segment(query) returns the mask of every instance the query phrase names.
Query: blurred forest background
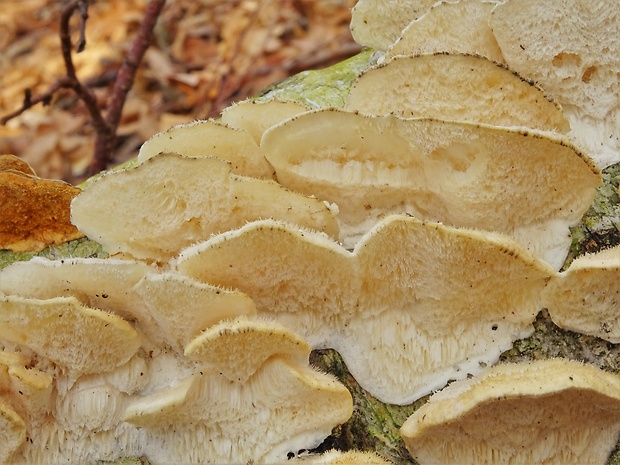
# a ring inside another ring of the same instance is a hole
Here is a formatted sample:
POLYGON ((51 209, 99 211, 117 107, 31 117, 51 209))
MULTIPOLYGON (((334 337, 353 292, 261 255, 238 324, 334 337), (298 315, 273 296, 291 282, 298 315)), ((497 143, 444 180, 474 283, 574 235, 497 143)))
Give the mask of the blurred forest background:
MULTIPOLYGON (((168 0, 155 28, 155 39, 145 56, 125 105, 118 132, 119 138, 113 166, 134 157, 142 142, 158 131, 198 118, 217 117, 221 109, 236 101, 252 96, 265 87, 303 70, 323 68, 355 54, 361 49, 352 39, 349 31, 350 11, 356 0, 168 0)), ((60 13, 66 0, 0 0, 0 117, 18 109, 23 102, 25 89, 30 89, 33 96, 46 90, 65 71, 58 34, 60 13)), ((12 153, 26 160, 41 177, 61 179, 76 184, 83 180, 93 152, 94 134, 86 108, 71 90, 60 89, 48 106, 37 105, 0 127, 0 153, 12 153)), ((142 20, 147 0, 96 0, 91 2, 86 27, 86 49, 81 53, 73 55, 78 77, 94 91, 103 111, 120 64, 142 20)), ((76 41, 79 36, 79 14, 72 17, 72 33, 76 41)))

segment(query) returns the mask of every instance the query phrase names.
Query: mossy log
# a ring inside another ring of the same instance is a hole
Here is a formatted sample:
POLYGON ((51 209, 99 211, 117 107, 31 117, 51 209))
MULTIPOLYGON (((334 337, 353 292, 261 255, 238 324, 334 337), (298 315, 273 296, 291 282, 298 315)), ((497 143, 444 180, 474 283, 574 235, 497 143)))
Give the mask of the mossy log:
MULTIPOLYGON (((311 363, 323 370, 333 374, 350 389, 354 398, 354 414, 348 422, 334 430, 332 435, 319 447, 318 451, 334 448, 344 450, 355 449, 375 451, 397 465, 414 464, 399 435, 399 428, 414 411, 426 402, 427 396, 408 406, 385 405, 377 400, 361 388, 350 374, 338 353, 330 349, 312 352, 311 363)), ((516 341, 513 347, 501 356, 502 361, 534 360, 555 357, 564 357, 594 364, 608 371, 620 374, 620 344, 615 345, 600 339, 560 329, 552 323, 546 311, 542 309, 534 323, 535 331, 531 337, 516 341)), ((275 98, 296 100, 313 107, 342 106, 351 81, 363 70, 374 63, 371 51, 365 51, 353 58, 325 70, 304 72, 266 89, 256 98, 261 99, 275 98)), ((572 228, 573 242, 565 267, 576 257, 587 252, 595 252, 604 248, 620 244, 620 200, 618 194, 620 179, 620 164, 607 168, 603 174, 604 184, 599 188, 595 201, 579 225, 572 228)), ((36 255, 52 258, 81 257, 97 257, 106 256, 99 245, 87 239, 79 239, 60 246, 52 247, 38 253, 13 253, 9 251, 0 251, 0 269, 14 261, 27 260, 36 255)), ((608 465, 620 465, 620 440, 608 461, 608 465)), ((137 459, 129 459, 121 463, 147 463, 137 459)))

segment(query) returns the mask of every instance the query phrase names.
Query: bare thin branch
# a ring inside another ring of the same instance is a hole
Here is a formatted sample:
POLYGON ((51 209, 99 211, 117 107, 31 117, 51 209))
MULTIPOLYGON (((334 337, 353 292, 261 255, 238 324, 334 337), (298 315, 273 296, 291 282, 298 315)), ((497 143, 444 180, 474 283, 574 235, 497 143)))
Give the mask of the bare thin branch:
POLYGON ((147 6, 144 15, 144 19, 128 53, 125 58, 118 72, 110 98, 105 123, 112 136, 98 131, 95 143, 94 156, 88 172, 90 176, 106 169, 108 164, 111 159, 116 141, 116 132, 121 119, 122 111, 128 93, 133 85, 136 72, 153 38, 153 31, 157 20, 167 0, 151 0, 147 6))
POLYGON ((116 128, 119 123, 122 109, 128 93, 133 85, 136 73, 146 51, 152 42, 153 38, 153 31, 157 20, 167 0, 151 0, 147 6, 144 15, 144 19, 130 49, 127 54, 120 68, 113 88, 106 118, 106 120, 111 127, 116 128))
POLYGON ((78 42, 76 45, 76 52, 78 53, 82 52, 85 48, 86 44, 86 38, 85 34, 86 22, 88 18, 88 0, 81 0, 79 3, 78 8, 80 12, 81 17, 80 26, 80 37, 78 42))
POLYGON ((73 0, 66 5, 61 12, 59 37, 61 42, 61 50, 66 70, 66 74, 69 79, 77 80, 76 72, 72 57, 72 46, 70 30, 70 19, 80 4, 80 0, 73 0))
POLYGON ((0 118, 0 124, 4 125, 12 119, 20 115, 30 108, 40 103, 45 105, 49 103, 55 92, 61 88, 70 87, 64 79, 59 79, 50 86, 45 92, 33 97, 30 89, 26 89, 24 92, 24 97, 22 105, 20 108, 0 118))
POLYGON ((78 53, 84 50, 86 43, 85 31, 88 14, 89 0, 72 0, 65 5, 61 11, 59 35, 61 44, 61 51, 65 67, 66 75, 58 79, 43 93, 33 96, 30 89, 25 90, 22 105, 19 109, 1 118, 0 123, 4 124, 39 103, 48 104, 59 89, 66 88, 73 90, 89 112, 96 136, 93 160, 89 168, 89 175, 93 175, 105 169, 112 158, 117 139, 116 133, 128 92, 132 88, 137 70, 153 38, 153 31, 157 20, 167 0, 150 0, 145 11, 144 19, 128 53, 117 74, 109 101, 107 115, 103 115, 94 93, 78 79, 72 56, 73 48, 70 29, 70 20, 74 13, 80 12, 79 38, 75 48, 78 53))

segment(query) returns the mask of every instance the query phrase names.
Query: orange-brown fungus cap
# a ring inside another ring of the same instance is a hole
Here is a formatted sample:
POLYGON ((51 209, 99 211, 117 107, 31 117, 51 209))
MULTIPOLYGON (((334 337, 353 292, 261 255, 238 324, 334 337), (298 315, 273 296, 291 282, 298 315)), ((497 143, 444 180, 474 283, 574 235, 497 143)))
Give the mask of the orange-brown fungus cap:
POLYGON ((29 175, 37 175, 34 171, 30 166, 30 165, 21 159, 14 155, 8 154, 0 155, 0 172, 4 172, 8 171, 19 172, 29 175))
POLYGON ((39 251, 50 245, 58 244, 84 236, 70 222, 70 202, 81 190, 61 181, 43 179, 36 177, 27 163, 12 155, 1 155, 0 160, 0 249, 9 249, 15 251, 39 251))

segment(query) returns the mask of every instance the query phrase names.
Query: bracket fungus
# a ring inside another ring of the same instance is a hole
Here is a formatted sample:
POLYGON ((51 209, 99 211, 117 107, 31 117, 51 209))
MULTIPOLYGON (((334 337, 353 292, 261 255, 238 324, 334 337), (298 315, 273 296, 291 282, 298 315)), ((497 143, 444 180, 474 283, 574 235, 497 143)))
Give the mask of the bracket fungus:
POLYGON ((0 352, 0 463, 7 463, 12 454, 26 441, 27 423, 32 421, 41 422, 51 410, 52 400, 52 376, 33 367, 27 367, 31 361, 21 353, 4 350, 0 352))
POLYGON ((240 289, 253 299, 259 312, 296 330, 316 348, 330 347, 337 350, 360 385, 384 402, 407 404, 442 386, 450 379, 481 371, 483 365, 496 362, 501 352, 511 347, 514 340, 528 336, 533 330, 531 324, 540 308, 540 295, 553 270, 507 238, 492 233, 457 229, 404 216, 391 216, 379 223, 349 252, 324 235, 271 220, 256 221, 239 229, 218 235, 181 253, 176 266, 181 273, 214 285, 240 289))
POLYGON ((385 51, 397 38, 410 21, 424 14, 438 0, 358 0, 352 11, 352 16, 350 28, 354 39, 359 44, 379 50, 385 51))
POLYGON ((401 433, 408 449, 419 464, 555 464, 559 465, 580 464, 603 465, 614 447, 620 431, 620 378, 595 367, 564 359, 551 359, 519 364, 501 364, 472 379, 456 382, 435 394, 402 425, 401 433))
POLYGON ((83 305, 115 312, 127 320, 134 321, 140 316, 140 310, 136 308, 143 305, 133 288, 146 273, 154 272, 155 268, 144 263, 130 260, 83 258, 69 258, 53 260, 42 257, 34 257, 28 261, 14 263, 2 270, 0 285, 0 292, 38 299, 50 299, 56 297, 77 297, 83 305))
POLYGON ((26 426, 22 418, 6 403, 0 400, 0 463, 6 463, 15 451, 26 439, 26 426))
POLYGON ((553 278, 544 293, 543 304, 547 308, 554 323, 563 328, 604 339, 614 344, 620 344, 620 247, 613 247, 594 254, 588 254, 577 258, 570 264, 569 268, 553 278))
POLYGON ((154 135, 141 146, 137 160, 141 163, 161 153, 176 153, 190 157, 212 156, 230 162, 232 173, 240 175, 263 179, 272 179, 274 171, 262 155, 258 146, 249 133, 243 130, 230 127, 214 120, 200 120, 185 124, 179 125, 154 135))
POLYGON ((8 154, 0 155, 0 172, 8 172, 21 173, 25 174, 29 176, 34 176, 36 175, 34 171, 29 164, 14 155, 8 154))
POLYGON ((164 344, 182 353, 184 345, 206 328, 222 320, 256 313, 254 304, 249 297, 237 291, 218 288, 194 281, 177 273, 159 272, 157 268, 138 261, 113 259, 75 259, 50 260, 40 257, 35 257, 29 261, 13 263, 1 271, 0 292, 34 299, 51 299, 55 297, 76 297, 83 305, 114 313, 131 322, 138 331, 156 345, 164 344))
POLYGON ((497 63, 504 63, 504 59, 489 23, 490 13, 498 2, 494 1, 468 0, 440 1, 434 4, 426 13, 409 23, 402 31, 400 36, 388 49, 385 55, 385 60, 397 55, 427 54, 441 52, 474 54, 484 56, 497 63))
POLYGON ((155 347, 170 347, 182 354, 186 344, 205 329, 223 320, 256 313, 255 305, 249 297, 237 291, 213 287, 172 272, 157 272, 157 269, 142 262, 113 259, 75 259, 49 260, 38 256, 26 262, 17 262, 1 271, 0 292, 28 298, 47 299, 58 297, 75 297, 83 305, 117 314, 134 325, 135 329, 155 347))
POLYGON ((192 463, 245 463, 250 460, 269 463, 285 460, 289 451, 316 446, 329 434, 334 426, 345 421, 351 414, 352 404, 349 392, 331 377, 310 369, 292 365, 277 357, 266 362, 247 384, 235 384, 220 376, 193 375, 167 390, 137 399, 129 405, 123 420, 146 431, 148 450, 145 455, 152 464, 174 463, 180 456, 192 463), (170 440, 161 439, 170 436, 170 440))
POLYGON ((0 339, 27 347, 49 360, 72 376, 76 377, 82 374, 96 373, 110 370, 128 361, 137 351, 141 342, 139 336, 129 323, 116 315, 100 310, 83 306, 75 297, 58 297, 51 299, 30 299, 12 295, 0 296, 0 339))
POLYGON ((39 422, 50 412, 52 403, 53 377, 47 373, 31 366, 31 360, 22 353, 6 350, 1 350, 0 355, 0 388, 1 396, 6 399, 19 417, 24 421, 34 421, 39 422))
POLYGON ((190 463, 219 463, 272 462, 285 460, 288 451, 314 447, 330 434, 333 427, 346 421, 352 413, 352 399, 348 390, 331 376, 307 367, 310 348, 283 327, 265 323, 235 320, 221 323, 212 331, 192 342, 188 349, 194 359, 206 358, 210 363, 204 366, 198 364, 195 372, 174 385, 130 401, 122 419, 146 432, 145 454, 152 464, 173 463, 183 456, 190 463), (209 353, 212 347, 217 347, 218 354, 209 353), (293 344, 280 345, 283 340, 293 344), (228 348, 233 354, 225 354, 228 348))
POLYGON ((336 450, 330 450, 322 454, 312 454, 305 456, 296 457, 287 462, 290 465, 390 465, 390 462, 385 460, 375 453, 369 452, 351 451, 343 452, 336 450))
POLYGON ((0 155, 0 249, 7 249, 15 251, 40 251, 46 247, 82 237, 83 235, 70 221, 70 202, 81 190, 61 181, 38 178, 28 165, 13 155, 0 155))
POLYGON ((569 227, 576 225, 590 205, 601 180, 599 171, 591 161, 564 139, 550 133, 477 124, 426 119, 403 119, 393 116, 374 117, 333 109, 306 112, 266 131, 261 144, 265 155, 275 169, 278 180, 284 186, 307 195, 313 195, 338 205, 339 240, 349 249, 382 217, 391 213, 408 213, 420 218, 456 226, 494 231, 509 235, 558 269, 563 263, 570 245, 569 227))
POLYGON ((377 18, 372 18, 373 2, 363 0, 357 5, 373 19, 363 19, 368 25, 360 25, 360 19, 355 17, 351 25, 362 32, 354 35, 366 44, 387 52, 384 59, 402 55, 437 52, 456 52, 477 54, 507 65, 510 69, 537 83, 547 95, 560 104, 571 127, 570 136, 603 168, 619 161, 620 143, 620 130, 617 122, 620 117, 620 93, 615 84, 620 67, 617 58, 620 47, 620 20, 616 11, 604 2, 593 4, 587 0, 551 0, 542 7, 538 0, 517 1, 511 0, 502 2, 474 0, 441 1, 430 7, 422 0, 411 2, 418 8, 427 12, 409 16, 413 21, 403 28, 398 39, 394 29, 390 33, 391 41, 375 42, 374 24, 386 22, 382 17, 390 17, 400 26, 404 21, 401 14, 408 6, 378 2, 376 8, 381 11, 377 18), (555 34, 540 34, 540 27, 555 30, 555 34))
POLYGON ((239 317, 234 320, 227 320, 209 327, 187 345, 185 349, 185 355, 194 360, 204 361, 231 381, 246 382, 264 362, 275 355, 284 356, 303 363, 307 362, 311 349, 305 340, 282 326, 273 322, 249 320, 245 317, 239 317))
POLYGON ((561 104, 572 128, 571 133, 599 164, 604 167, 620 161, 620 87, 617 82, 620 71, 620 17, 617 6, 604 1, 594 2, 587 0, 553 0, 544 2, 544 6, 537 0, 514 0, 500 3, 491 13, 490 24, 506 61, 512 69, 534 80, 551 96, 561 104), (554 34, 540 34, 540 28, 553 29, 554 34))
POLYGON ((221 121, 232 127, 242 129, 249 133, 253 137, 257 144, 260 144, 263 133, 269 128, 289 118, 310 110, 309 106, 293 101, 283 101, 275 99, 271 99, 266 101, 248 100, 236 103, 222 110, 221 121))
POLYGON ((187 157, 169 153, 157 155, 134 168, 109 172, 89 184, 72 203, 71 216, 73 223, 90 238, 102 244, 105 250, 111 253, 124 252, 138 258, 165 262, 186 246, 207 238, 214 233, 231 229, 255 219, 271 217, 288 221, 310 228, 325 231, 336 238, 339 233, 332 211, 323 201, 292 192, 273 181, 233 175, 228 163, 217 158, 207 157, 187 157))
POLYGON ((227 320, 242 316, 250 316, 256 314, 256 309, 252 300, 243 293, 229 289, 224 289, 198 282, 187 277, 173 272, 147 274, 135 285, 134 290, 141 296, 146 312, 155 322, 158 329, 159 338, 175 350, 182 354, 187 344, 207 328, 211 327, 222 320, 227 320))
POLYGON ((440 53, 409 56, 396 56, 382 64, 364 71, 353 84, 345 105, 346 109, 374 115, 396 114, 405 117, 417 117, 491 124, 499 126, 516 126, 565 133, 571 129, 558 104, 548 98, 538 86, 516 74, 505 67, 486 58, 475 55, 440 53))
POLYGON ((266 460, 270 462, 285 460, 288 452, 312 448, 329 435, 333 427, 348 420, 353 408, 350 392, 332 377, 308 366, 310 347, 303 339, 277 323, 250 319, 256 312, 250 299, 234 291, 213 288, 174 274, 149 272, 153 267, 137 262, 108 259, 75 259, 52 262, 36 258, 31 262, 15 264, 0 272, 0 348, 0 438, 6 439, 0 446, 1 463, 88 463, 131 456, 144 456, 154 465, 183 461, 189 463, 235 463, 266 460), (109 311, 84 306, 77 297, 91 304, 105 304, 109 311), (37 283, 20 281, 27 273, 36 278, 37 283), (65 294, 43 299, 23 297, 35 294, 42 296, 65 294), (169 284, 154 291, 153 283, 169 284), (182 305, 187 298, 200 300, 182 305), (110 294, 90 296, 101 291, 110 294), (124 315, 130 322, 111 312, 124 315), (163 299, 160 293, 172 293, 163 299))
MULTIPOLYGON (((600 13, 607 37, 593 38, 594 56, 583 57, 585 32, 576 26, 578 14, 558 25, 558 13, 586 8, 585 0, 549 0, 544 16, 531 0, 480 1, 360 0, 353 12, 352 28, 355 39, 389 53, 379 67, 369 50, 348 65, 339 65, 331 86, 324 85, 320 71, 288 93, 274 88, 267 95, 294 96, 314 107, 345 106, 345 110, 311 110, 305 103, 248 100, 223 111, 222 122, 196 121, 156 135, 142 146, 136 167, 102 175, 72 201, 72 221, 116 257, 104 259, 31 260, 0 272, 0 463, 91 463, 141 457, 153 465, 172 463, 281 463, 297 451, 313 448, 353 414, 352 395, 336 379, 309 366, 310 348, 338 350, 367 400, 406 405, 456 379, 408 420, 401 431, 409 449, 421 465, 434 456, 439 462, 508 463, 602 463, 617 439, 620 426, 618 377, 574 362, 555 360, 491 367, 507 349, 519 350, 515 340, 533 335, 535 315, 545 306, 558 325, 618 343, 614 250, 576 259, 564 273, 556 272, 565 256, 569 227, 578 221, 601 181, 600 171, 578 148, 592 146, 580 130, 611 137, 604 147, 614 147, 617 91, 610 81, 617 69, 617 14, 600 13), (520 30, 509 12, 518 5, 531 13, 524 25, 541 18, 574 38, 556 47, 556 36, 523 35, 523 41, 511 40, 520 30), (314 94, 295 95, 312 86, 322 88, 314 94), (536 60, 512 66, 530 55, 536 60)), ((290 463, 385 463, 375 455, 329 452, 321 456, 300 454, 290 463)), ((34 180, 28 166, 0 156, 0 171, 22 180, 34 180)), ((378 435, 392 435, 383 417, 378 435)))

